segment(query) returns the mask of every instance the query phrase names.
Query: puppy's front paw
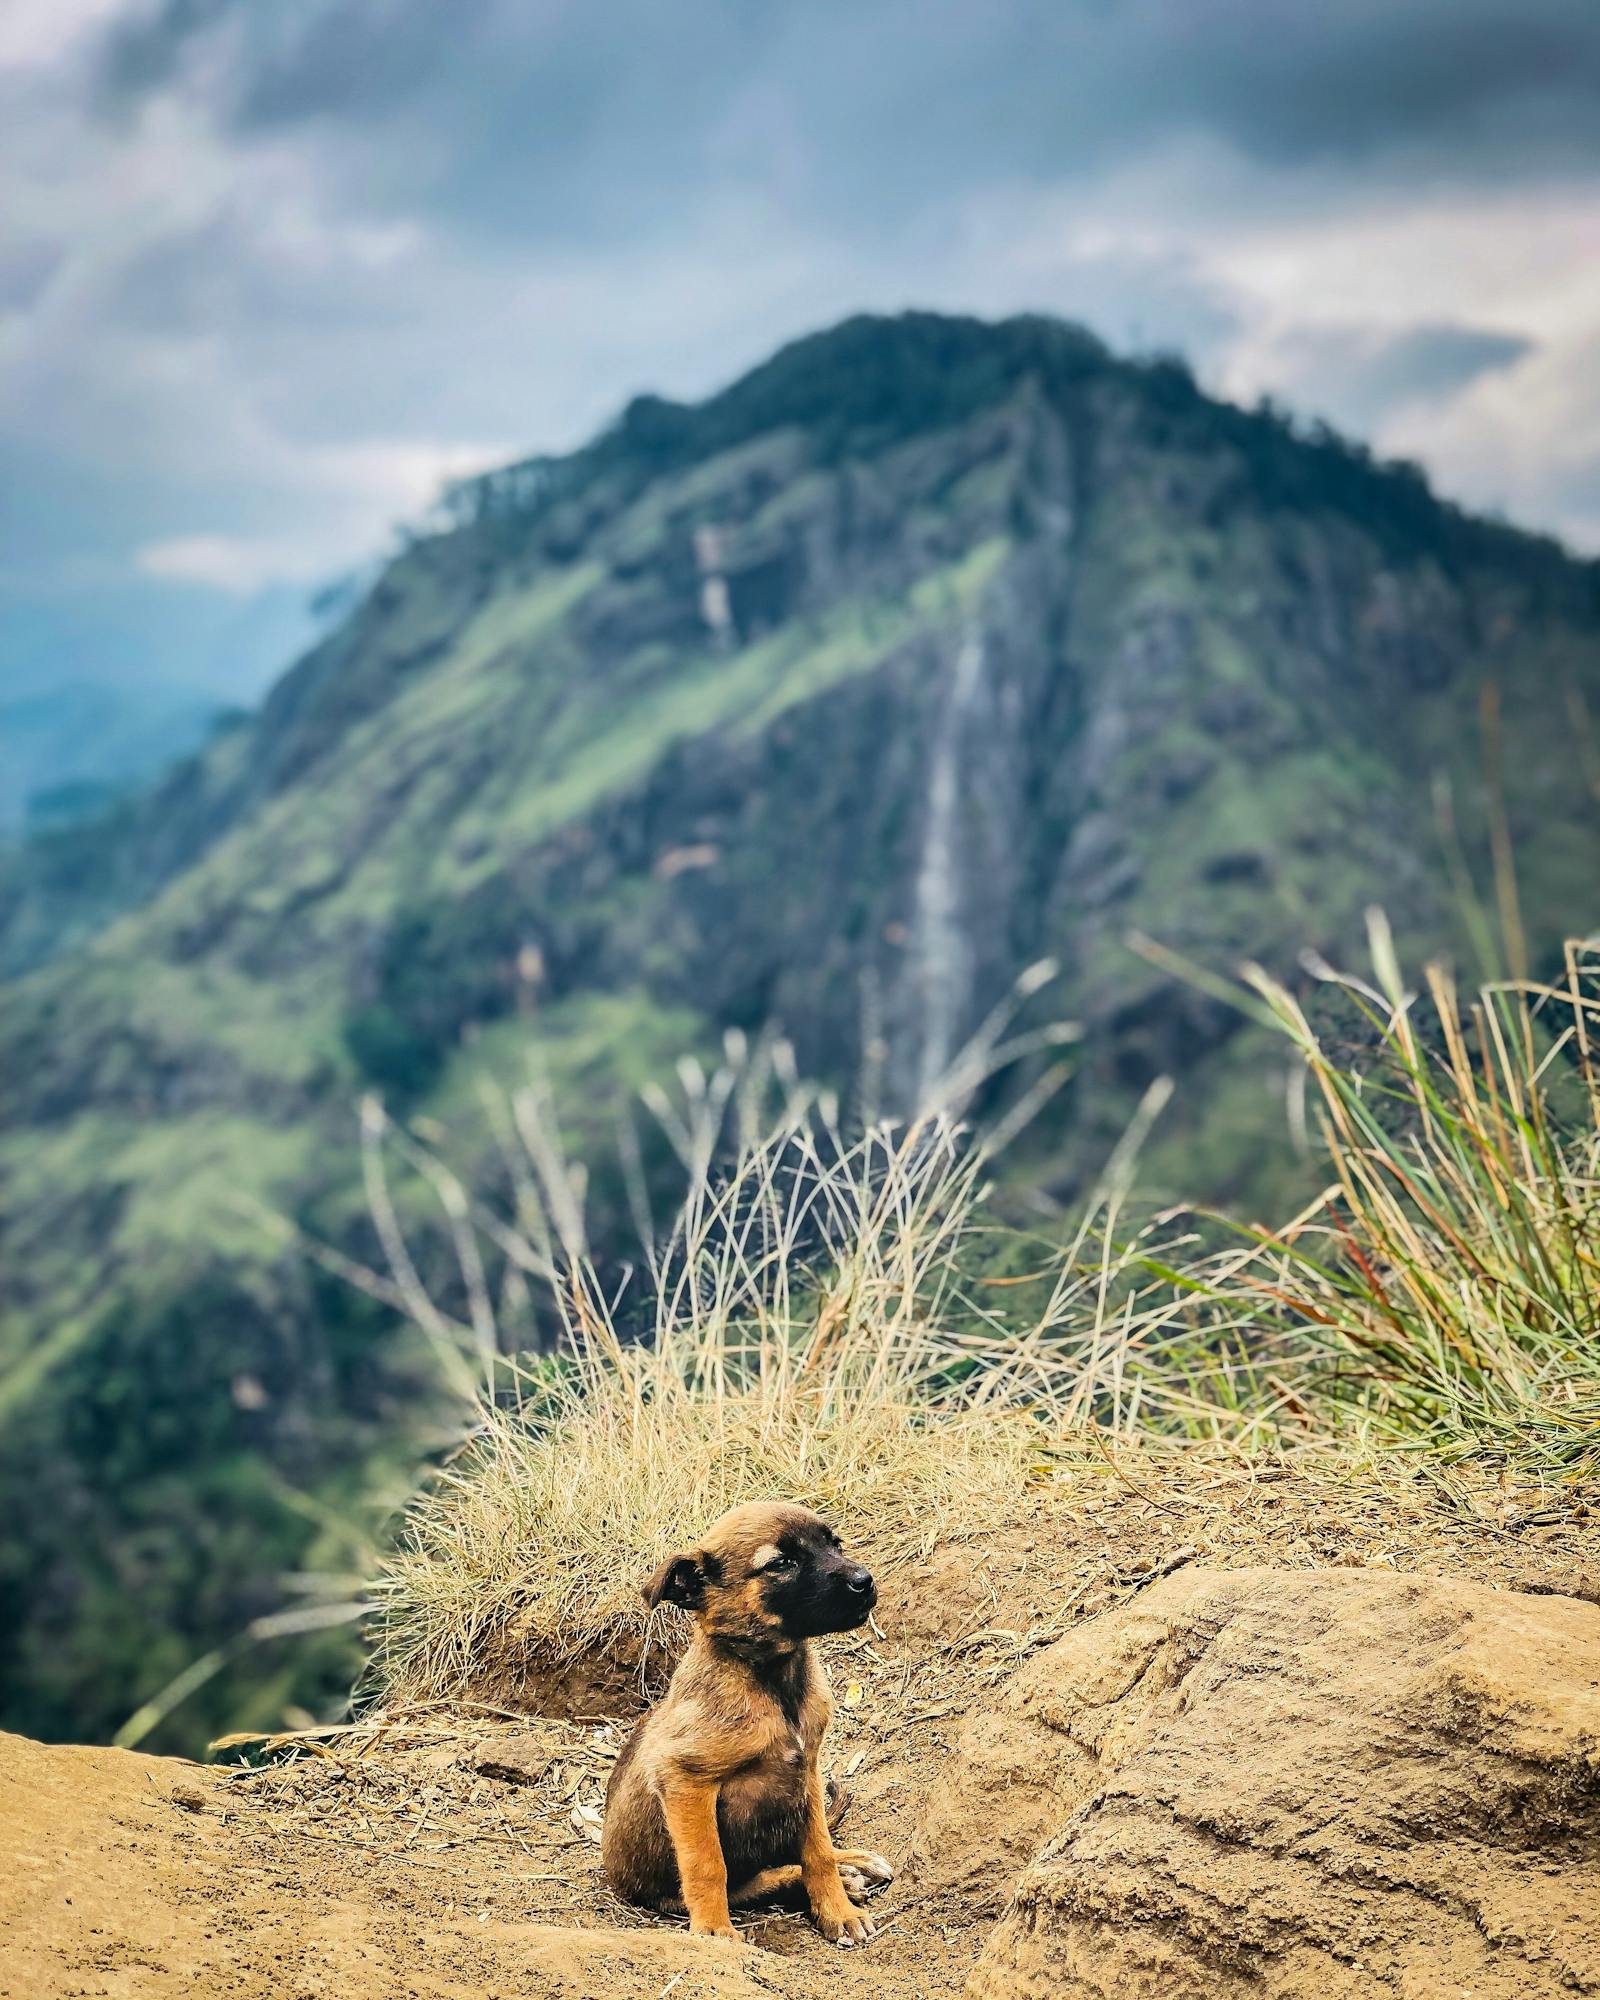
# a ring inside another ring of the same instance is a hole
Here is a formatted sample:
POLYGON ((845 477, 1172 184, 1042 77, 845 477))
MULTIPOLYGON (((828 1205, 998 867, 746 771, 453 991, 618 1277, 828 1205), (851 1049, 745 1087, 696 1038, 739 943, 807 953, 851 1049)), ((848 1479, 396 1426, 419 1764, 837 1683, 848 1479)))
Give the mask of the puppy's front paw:
POLYGON ((876 1925, 867 1912, 847 1901, 837 1906, 817 1913, 816 1921, 824 1937, 842 1948, 850 1948, 871 1938, 876 1932, 876 1925))
POLYGON ((712 1937, 724 1939, 737 1943, 744 1942, 739 1932, 732 1924, 702 1923, 690 1923, 690 1936, 712 1937))

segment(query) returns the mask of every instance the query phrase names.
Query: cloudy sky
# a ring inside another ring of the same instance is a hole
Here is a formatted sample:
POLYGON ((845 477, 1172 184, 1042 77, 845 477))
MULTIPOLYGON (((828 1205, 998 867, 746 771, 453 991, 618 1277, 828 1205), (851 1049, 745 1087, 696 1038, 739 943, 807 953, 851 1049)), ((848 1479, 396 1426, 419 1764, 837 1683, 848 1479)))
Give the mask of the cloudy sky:
POLYGON ((1085 320, 1119 346, 1184 348, 1208 388, 1247 399, 1266 391, 1427 463, 1441 489, 1600 550, 1600 5, 1591 0, 800 0, 4 0, 0 8, 0 692, 71 678, 169 680, 252 693, 300 635, 308 593, 371 557, 448 475, 525 451, 574 445, 639 388, 702 394, 792 335, 860 308, 1046 309, 1085 320))

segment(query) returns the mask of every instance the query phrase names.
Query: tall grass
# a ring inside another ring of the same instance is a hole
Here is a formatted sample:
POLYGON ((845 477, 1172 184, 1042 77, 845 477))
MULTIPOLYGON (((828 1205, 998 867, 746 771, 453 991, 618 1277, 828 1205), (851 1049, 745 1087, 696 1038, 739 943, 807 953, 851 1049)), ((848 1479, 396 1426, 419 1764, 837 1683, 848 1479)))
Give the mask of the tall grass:
MULTIPOLYGON (((512 1200, 497 1207, 463 1185, 420 1135, 391 1123, 370 1100, 362 1117, 367 1193, 386 1268, 371 1270, 319 1249, 343 1275, 405 1314, 433 1346, 441 1380, 471 1409, 468 1439, 415 1503, 378 1577, 374 1685, 391 1694, 436 1695, 484 1685, 523 1660, 545 1670, 604 1641, 647 1636, 637 1584, 665 1551, 741 1497, 784 1492, 825 1508, 889 1559, 1018 1503, 1050 1428, 1019 1386, 1038 1377, 1042 1327, 1028 1343, 975 1298, 964 1271, 981 1222, 988 1163, 1062 1085, 1070 1024, 1017 1029, 1016 1014, 1055 974, 1048 961, 1028 969, 938 1079, 925 1112, 908 1127, 874 1123, 847 1144, 830 1095, 804 1085, 782 1038, 729 1037, 715 1069, 682 1063, 673 1092, 650 1088, 642 1105, 677 1158, 684 1198, 664 1235, 657 1234, 637 1131, 625 1120, 619 1145, 641 1262, 618 1293, 608 1296, 587 1244, 583 1176, 567 1158, 549 1093, 534 1083, 488 1106, 512 1200), (430 1284, 410 1246, 398 1176, 432 1194, 454 1253, 454 1273, 430 1284), (958 1116, 984 1086, 1033 1056, 1043 1057, 979 1141, 962 1132, 958 1116)), ((1070 1304, 1093 1274, 1050 1287, 1045 1317, 1080 1319, 1070 1304)), ((1124 1191, 1125 1175, 1110 1178, 1096 1212, 1124 1191)))
POLYGON ((978 1382, 956 1389, 984 1344, 933 1333, 976 1207, 983 1162, 1033 1119, 1068 1075, 1058 1051, 1079 1032, 1059 1019, 1020 1028, 1019 1013, 1056 975, 1048 960, 1029 966, 932 1085, 927 1114, 910 1135, 874 1125, 853 1149, 838 1141, 838 1102, 803 1080, 782 1034, 729 1031, 712 1069, 685 1056, 670 1087, 646 1085, 639 1102, 680 1167, 685 1200, 663 1243, 658 1238, 641 1136, 631 1113, 620 1120, 617 1149, 645 1272, 628 1299, 607 1298, 588 1252, 586 1164, 568 1154, 533 1047, 526 1081, 505 1094, 484 1083, 482 1105, 505 1171, 501 1197, 467 1183, 436 1148, 440 1127, 395 1122, 373 1096, 361 1103, 360 1147, 369 1211, 382 1256, 376 1267, 251 1206, 280 1238, 409 1321, 423 1338, 461 1446, 404 1516, 399 1542, 386 1560, 373 1550, 374 1598, 350 1599, 347 1578, 301 1578, 340 1599, 265 1616, 189 1667, 132 1717, 118 1740, 133 1744, 251 1644, 377 1613, 377 1650, 367 1686, 393 1694, 456 1692, 518 1662, 547 1667, 644 1621, 631 1581, 664 1547, 742 1493, 805 1493, 891 1547, 910 1547, 1014 1498, 1026 1477, 1037 1425, 1015 1409, 997 1424, 971 1422, 978 1382), (959 1145, 955 1121, 980 1090, 1037 1056, 976 1149, 959 1145), (641 1328, 633 1301, 642 1290, 652 1300, 653 1327, 641 1328))
MULTIPOLYGON (((643 1274, 648 1320, 623 1327, 573 1226, 512 1258, 547 1284, 561 1336, 544 1360, 503 1360, 475 1227, 506 1251, 505 1230, 460 1192, 441 1197, 454 1220, 468 1312, 451 1321, 426 1294, 398 1244, 386 1284, 433 1336, 488 1368, 469 1442, 417 1501, 379 1575, 375 1687, 388 1695, 449 1697, 610 1647, 636 1658, 653 1633, 635 1586, 661 1556, 736 1499, 783 1492, 828 1510, 890 1564, 944 1536, 978 1533, 1026 1506, 1029 1485, 1104 1439, 1220 1437, 1239 1449, 1342 1438, 1411 1451, 1447 1478, 1466 1466, 1551 1483, 1600 1475, 1600 1087, 1590 1045, 1598 1011, 1595 958, 1573 946, 1560 984, 1497 983, 1464 1000, 1437 968, 1420 994, 1405 987, 1385 924, 1372 918, 1373 983, 1310 966, 1362 1023, 1365 1043, 1352 1055, 1315 1026, 1306 999, 1256 968, 1244 975, 1251 1004, 1294 1048, 1314 1091, 1314 1144, 1328 1171, 1323 1195, 1280 1229, 1232 1224, 1232 1247, 1206 1248, 1221 1217, 1130 1220, 1134 1158, 1167 1087, 1155 1087, 1066 1240, 1012 1245, 1011 1274, 997 1277, 985 1185, 990 1154, 942 1113, 843 1143, 830 1119, 793 1095, 719 1180, 709 1126, 684 1154, 694 1169, 682 1214, 643 1274)), ((525 1209, 546 1217, 559 1209, 560 1148, 525 1105, 525 1209)), ((398 1229, 374 1126, 368 1166, 386 1244, 398 1229)))
MULTIPOLYGON (((1491 982, 1464 1000, 1442 968, 1429 969, 1423 994, 1406 988, 1385 921, 1369 918, 1375 984, 1313 968, 1346 996, 1368 1028, 1373 1050, 1362 1061, 1335 1053, 1294 992, 1256 967, 1245 974, 1267 1017, 1297 1050, 1315 1089, 1318 1146, 1331 1175, 1322 1197, 1281 1230, 1243 1229, 1244 1250, 1186 1268, 1146 1265, 1201 1306, 1180 1340, 1152 1343, 1141 1365, 1169 1379, 1191 1344, 1250 1329, 1238 1362, 1245 1389, 1227 1401, 1363 1434, 1447 1470, 1467 1463, 1545 1481, 1583 1480, 1600 1474, 1600 1081, 1592 1048, 1600 1004, 1600 961, 1589 947, 1569 944, 1559 983, 1491 982)), ((1194 1409, 1205 1403, 1204 1383, 1191 1385, 1194 1409)))
MULTIPOLYGON (((652 1324, 625 1338, 588 1262, 573 1268, 558 1289, 564 1339, 553 1357, 509 1365, 501 1396, 484 1398, 473 1438, 415 1506, 379 1577, 375 1683, 389 1694, 441 1696, 490 1685, 528 1660, 543 1670, 604 1644, 641 1645, 650 1629, 636 1585, 664 1554, 737 1500, 764 1494, 794 1495, 829 1513, 887 1563, 1015 1514, 1116 1368, 1088 1329, 1102 1323, 1094 1299, 1136 1272, 1131 1253, 1103 1252, 1055 1271, 1042 1310, 1021 1330, 981 1298, 966 1269, 983 1222, 984 1154, 942 1115, 902 1129, 878 1126, 847 1146, 829 1126, 786 1124, 747 1152, 724 1181, 700 1180, 651 1272, 652 1324)), ((1121 1190, 1108 1178, 1094 1212, 1113 1213, 1121 1190)))

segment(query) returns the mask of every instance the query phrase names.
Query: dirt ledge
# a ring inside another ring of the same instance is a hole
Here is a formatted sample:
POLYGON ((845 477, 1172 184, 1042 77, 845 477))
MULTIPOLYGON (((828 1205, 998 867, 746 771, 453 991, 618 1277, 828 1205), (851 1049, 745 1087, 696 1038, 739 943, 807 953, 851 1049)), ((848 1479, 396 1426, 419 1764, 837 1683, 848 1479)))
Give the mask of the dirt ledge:
MULTIPOLYGON (((831 1951, 800 1915, 766 1912, 749 1922, 754 1951, 706 1944, 610 1900, 587 1831, 638 1691, 633 1685, 604 1712, 516 1717, 470 1708, 292 1746, 281 1764, 236 1771, 98 1749, 56 1749, 0 1736, 0 2000, 165 2000, 202 1994, 237 2000, 397 2000, 518 1995, 518 2000, 715 2000, 864 1991, 877 2000, 944 2000, 962 1991, 984 1948, 1009 1881, 993 1864, 965 1889, 902 1876, 879 1901, 880 1939, 853 1960, 831 1951)), ((849 1836, 905 1862, 954 1770, 965 1720, 1000 1704, 1014 1676, 1063 1637, 1106 1628, 1197 1566, 1288 1570, 1343 1564, 1345 1577, 1391 1577, 1397 1567, 1541 1592, 1528 1607, 1587 1596, 1600 1572, 1600 1544, 1591 1515, 1521 1533, 1440 1514, 1423 1493, 1293 1469, 1190 1460, 1165 1472, 1146 1464, 1078 1480, 960 1546, 941 1546, 890 1578, 876 1635, 831 1644, 828 1655, 839 1705, 829 1760, 856 1791, 849 1836)), ((1161 1928, 1153 1910, 1140 1920, 1147 1938, 1161 1928)))

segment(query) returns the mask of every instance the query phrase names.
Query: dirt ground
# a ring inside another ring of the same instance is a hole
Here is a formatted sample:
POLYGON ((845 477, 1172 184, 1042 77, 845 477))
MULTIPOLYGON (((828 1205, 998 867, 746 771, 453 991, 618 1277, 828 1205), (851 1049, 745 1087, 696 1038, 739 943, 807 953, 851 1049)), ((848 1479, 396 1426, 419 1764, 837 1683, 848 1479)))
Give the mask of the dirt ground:
MULTIPOLYGON (((0 1737, 0 2000, 216 1995, 245 2000, 425 2000, 529 1995, 532 2000, 704 2000, 865 1990, 892 2000, 936 2000, 962 1990, 990 1921, 902 1876, 876 1899, 879 1937, 851 1956, 826 1945, 800 1913, 753 1912, 741 1946, 688 1938, 682 1927, 620 1906, 601 1882, 597 1838, 606 1773, 632 1719, 628 1713, 517 1717, 489 1710, 413 1712, 278 1746, 267 1763, 223 1769, 100 1749, 55 1749, 0 1737)), ((1363 1481, 1302 1465, 1244 1466, 1194 1457, 1076 1474, 973 1542, 937 1547, 884 1580, 878 1631, 826 1643, 838 1709, 827 1764, 854 1792, 842 1837, 904 1861, 963 1720, 1041 1646, 1186 1564, 1373 1565, 1600 1600, 1600 1504, 1535 1492, 1486 1492, 1475 1515, 1443 1509, 1425 1484, 1363 1481)))

